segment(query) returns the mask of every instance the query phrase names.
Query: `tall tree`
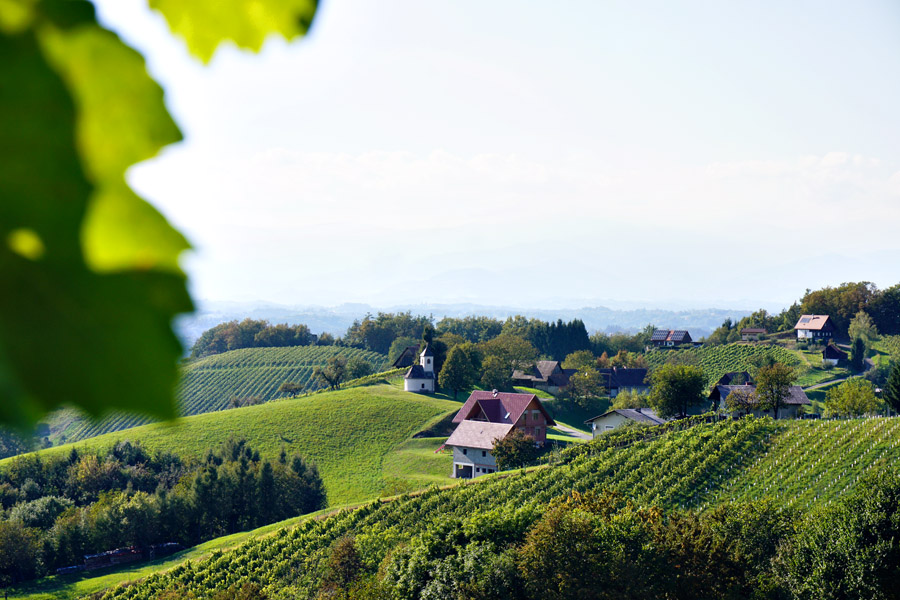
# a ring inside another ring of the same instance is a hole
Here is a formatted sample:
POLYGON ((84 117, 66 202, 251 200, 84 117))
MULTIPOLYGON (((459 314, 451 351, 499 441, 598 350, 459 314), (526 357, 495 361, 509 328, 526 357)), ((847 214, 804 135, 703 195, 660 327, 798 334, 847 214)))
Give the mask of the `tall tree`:
POLYGON ((706 400, 704 395, 705 385, 705 378, 701 368, 693 365, 683 365, 665 364, 655 370, 651 376, 652 390, 648 399, 651 406, 660 416, 665 418, 686 416, 692 408, 702 405, 706 400))
POLYGON ((450 351, 438 377, 438 382, 441 388, 452 391, 455 398, 459 391, 471 387, 477 382, 480 369, 480 362, 475 345, 470 342, 464 342, 453 347, 450 351))
POLYGON ((883 397, 886 403, 896 412, 900 412, 900 360, 893 363, 890 373, 883 391, 883 397))
POLYGON ((774 419, 778 419, 778 410, 783 406, 790 393, 790 389, 795 379, 795 373, 792 368, 781 363, 777 363, 760 367, 755 376, 757 384, 755 395, 757 408, 762 411, 772 410, 774 419))
POLYGON ((858 337, 853 340, 851 348, 850 364, 852 369, 856 372, 861 372, 864 370, 867 351, 867 346, 865 341, 862 337, 858 337))
POLYGON ((850 322, 849 329, 849 334, 851 339, 862 338, 868 346, 878 339, 878 330, 872 318, 866 312, 861 310, 854 317, 850 322))

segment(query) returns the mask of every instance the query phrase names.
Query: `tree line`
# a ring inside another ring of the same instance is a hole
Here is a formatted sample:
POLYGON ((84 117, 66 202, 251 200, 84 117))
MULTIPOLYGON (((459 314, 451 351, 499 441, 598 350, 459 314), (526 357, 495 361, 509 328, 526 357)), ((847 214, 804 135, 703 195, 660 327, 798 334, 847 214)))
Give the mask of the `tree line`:
POLYGON ((58 568, 81 565, 85 556, 132 545, 143 549, 155 544, 175 542, 187 546, 213 538, 275 522, 324 507, 327 502, 324 487, 316 467, 297 455, 289 456, 283 449, 277 461, 264 460, 243 440, 230 439, 216 449, 210 449, 202 460, 187 462, 169 452, 149 453, 138 444, 122 441, 107 451, 81 452, 74 449, 67 455, 48 457, 29 455, 13 460, 0 474, 0 583, 7 585, 51 573, 58 568))

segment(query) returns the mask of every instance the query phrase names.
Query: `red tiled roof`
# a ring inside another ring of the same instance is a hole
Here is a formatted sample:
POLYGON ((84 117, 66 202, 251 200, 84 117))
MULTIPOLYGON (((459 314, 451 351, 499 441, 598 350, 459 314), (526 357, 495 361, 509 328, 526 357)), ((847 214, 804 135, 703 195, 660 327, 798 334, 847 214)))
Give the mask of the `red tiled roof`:
POLYGON ((452 423, 462 423, 473 413, 476 407, 480 408, 485 417, 492 422, 507 423, 514 423, 519 419, 526 408, 533 400, 537 402, 547 421, 547 425, 555 425, 555 423, 535 394, 497 392, 477 390, 472 393, 453 419, 452 423))

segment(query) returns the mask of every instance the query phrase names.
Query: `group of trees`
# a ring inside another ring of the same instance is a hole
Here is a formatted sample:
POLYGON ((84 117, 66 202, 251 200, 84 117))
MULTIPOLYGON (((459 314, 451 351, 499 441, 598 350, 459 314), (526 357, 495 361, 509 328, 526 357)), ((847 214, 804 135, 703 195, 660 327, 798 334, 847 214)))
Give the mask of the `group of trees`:
POLYGON ((807 513, 778 504, 770 499, 726 504, 702 513, 639 506, 614 492, 571 492, 552 501, 546 509, 529 505, 437 520, 423 533, 395 549, 378 567, 365 561, 372 540, 346 536, 336 541, 318 568, 320 588, 329 597, 374 600, 530 598, 545 600, 647 598, 651 599, 742 598, 802 599, 839 598, 893 598, 900 580, 900 552, 895 542, 900 533, 896 515, 900 507, 900 478, 893 470, 867 480, 856 494, 821 511, 807 513))
POLYGON ((32 454, 12 461, 0 474, 0 576, 7 584, 48 573, 60 567, 82 564, 85 555, 128 546, 146 547, 153 544, 175 542, 187 545, 316 510, 326 505, 325 490, 316 468, 297 455, 289 457, 284 450, 276 461, 264 460, 242 440, 230 439, 219 448, 208 452, 202 461, 186 462, 169 452, 149 453, 139 445, 121 441, 106 452, 80 453, 74 449, 67 455, 44 458, 32 454))
POLYGON ((304 346, 316 343, 327 346, 334 342, 332 337, 327 335, 316 337, 312 335, 308 327, 302 324, 295 325, 279 324, 273 325, 264 320, 248 319, 240 321, 235 320, 219 324, 203 332, 192 347, 190 357, 196 358, 242 348, 304 346))

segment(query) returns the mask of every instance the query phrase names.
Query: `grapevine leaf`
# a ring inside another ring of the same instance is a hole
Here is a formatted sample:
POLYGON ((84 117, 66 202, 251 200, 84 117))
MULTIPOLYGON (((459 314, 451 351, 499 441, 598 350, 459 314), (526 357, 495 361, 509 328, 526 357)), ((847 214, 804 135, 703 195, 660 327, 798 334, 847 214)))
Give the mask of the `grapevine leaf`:
POLYGON ((242 48, 258 51, 269 34, 276 33, 289 40, 306 33, 311 25, 317 9, 318 0, 195 0, 187 2, 183 0, 149 0, 150 7, 163 14, 173 32, 184 38, 191 52, 205 62, 210 60, 219 44, 229 39, 242 48))
MULTIPOLYGON (((5 67, 0 87, 0 209, 0 283, 5 291, 0 297, 0 421, 21 425, 32 422, 41 413, 68 402, 96 415, 109 408, 119 407, 162 417, 174 416, 173 391, 180 345, 170 326, 173 316, 192 309, 183 275, 173 269, 184 240, 123 184, 126 163, 151 156, 178 131, 158 119, 160 111, 131 127, 129 114, 113 111, 97 98, 86 98, 79 86, 92 87, 100 77, 117 78, 119 69, 125 69, 124 82, 134 83, 134 54, 129 68, 115 58, 117 38, 97 27, 87 2, 41 2, 34 29, 5 27, 0 38, 0 63, 5 67), (83 247, 101 247, 101 257, 121 272, 100 272, 85 260, 83 247), (98 199, 94 226, 97 238, 81 239, 85 216, 93 196, 98 199), (129 246, 112 235, 114 218, 120 221, 119 239, 132 232, 138 242, 129 246), (91 137, 109 135, 126 142, 108 145, 91 137), (148 255, 135 249, 160 242, 163 247, 148 255), (92 111, 109 112, 107 120, 92 111)), ((119 95, 119 100, 146 110, 147 87, 138 88, 139 102, 119 95)), ((118 91, 110 84, 104 88, 114 96, 118 91)), ((160 92, 155 99, 164 115, 160 92)))

